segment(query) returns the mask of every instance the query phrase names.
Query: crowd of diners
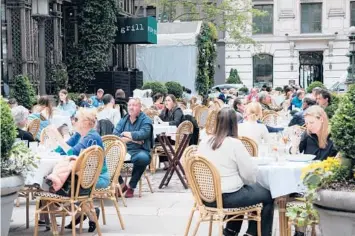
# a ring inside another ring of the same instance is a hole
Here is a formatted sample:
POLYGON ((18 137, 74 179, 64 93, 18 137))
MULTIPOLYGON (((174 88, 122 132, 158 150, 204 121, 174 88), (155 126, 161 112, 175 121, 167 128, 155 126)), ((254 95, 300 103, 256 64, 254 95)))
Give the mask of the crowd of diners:
MULTIPOLYGON (((182 101, 178 101, 174 95, 152 94, 153 104, 151 108, 160 112, 160 119, 172 126, 179 126, 186 117, 183 110, 188 103, 191 108, 200 104, 213 109, 214 101, 219 100, 226 104, 224 108, 220 109, 217 116, 217 126, 214 134, 202 137, 198 145, 198 151, 215 165, 220 172, 224 207, 241 207, 263 202, 262 219, 262 236, 271 235, 273 220, 273 201, 269 191, 256 183, 256 176, 257 168, 249 154, 238 137, 243 136, 249 137, 258 144, 270 141, 270 133, 282 131, 284 129, 267 126, 261 122, 263 115, 269 111, 289 110, 292 116, 289 126, 297 125, 306 127, 306 132, 298 139, 292 141, 291 153, 302 153, 315 155, 315 160, 323 160, 330 156, 335 156, 337 152, 334 146, 329 133, 329 120, 324 109, 331 104, 331 94, 326 89, 314 88, 311 94, 307 94, 303 89, 296 86, 285 86, 281 93, 266 86, 260 89, 252 88, 249 94, 243 98, 239 97, 235 90, 218 90, 217 96, 201 98, 191 95, 191 91, 184 92, 182 101)), ((41 131, 45 128, 49 130, 48 134, 50 138, 56 145, 54 151, 64 155, 73 156, 79 156, 81 151, 93 145, 97 145, 103 148, 102 135, 109 134, 117 135, 125 143, 133 165, 132 177, 126 185, 120 176, 119 180, 126 198, 133 198, 137 184, 151 160, 151 151, 157 138, 153 136, 153 122, 143 111, 140 98, 127 98, 123 90, 118 89, 114 95, 104 93, 103 89, 98 89, 96 95, 89 97, 84 94, 80 94, 78 104, 69 99, 67 91, 63 89, 59 92, 57 105, 47 96, 39 97, 37 103, 29 110, 17 103, 15 97, 8 100, 20 139, 31 141, 39 140, 41 131), (71 117, 73 132, 69 131, 68 124, 62 124, 59 128, 51 123, 52 119, 58 111, 65 112, 71 117), (40 119, 40 130, 35 138, 26 130, 28 123, 35 119, 40 119)), ((95 188, 106 188, 109 183, 109 175, 105 161, 95 188)), ((224 235, 237 235, 241 227, 241 222, 229 222, 224 230, 224 235)), ((89 232, 95 231, 96 226, 91 215, 88 210, 86 214, 89 219, 89 232)), ((255 222, 250 222, 247 233, 251 235, 256 235, 256 226, 255 222)), ((68 191, 62 189, 55 193, 65 195, 68 191)), ((297 236, 303 235, 303 232, 296 231, 297 236)), ((99 209, 96 207, 96 214, 99 215, 99 209)), ((71 228, 72 221, 66 228, 71 228)), ((194 120, 193 116, 188 119, 194 120)))

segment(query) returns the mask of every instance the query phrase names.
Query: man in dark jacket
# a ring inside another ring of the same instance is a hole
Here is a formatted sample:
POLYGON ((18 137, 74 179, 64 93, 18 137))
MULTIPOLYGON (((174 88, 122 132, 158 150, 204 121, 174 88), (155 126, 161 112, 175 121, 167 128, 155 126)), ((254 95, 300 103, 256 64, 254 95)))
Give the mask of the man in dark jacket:
POLYGON ((288 126, 299 125, 299 126, 303 126, 305 124, 304 115, 304 111, 311 106, 315 105, 316 103, 316 101, 311 98, 307 97, 303 99, 302 110, 294 114, 293 117, 290 122, 288 126))
MULTIPOLYGON (((128 103, 128 114, 120 120, 114 130, 113 134, 121 137, 121 140, 125 142, 127 146, 127 152, 131 155, 131 159, 133 166, 132 176, 128 185, 123 186, 122 192, 126 192, 125 198, 132 198, 134 195, 134 191, 136 187, 138 182, 143 174, 146 168, 150 163, 151 160, 150 153, 152 142, 152 137, 153 128, 151 119, 142 112, 141 111, 141 101, 137 98, 131 98, 128 103)), ((120 176, 119 182, 123 185, 123 180, 120 176)))

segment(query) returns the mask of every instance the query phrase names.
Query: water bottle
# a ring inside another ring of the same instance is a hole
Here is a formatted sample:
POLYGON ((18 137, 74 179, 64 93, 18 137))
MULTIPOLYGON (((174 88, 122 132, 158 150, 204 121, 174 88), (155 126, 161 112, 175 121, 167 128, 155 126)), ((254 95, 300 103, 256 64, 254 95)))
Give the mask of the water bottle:
POLYGON ((266 145, 264 138, 262 138, 261 143, 259 147, 259 158, 265 158, 267 156, 268 152, 268 145, 266 145))

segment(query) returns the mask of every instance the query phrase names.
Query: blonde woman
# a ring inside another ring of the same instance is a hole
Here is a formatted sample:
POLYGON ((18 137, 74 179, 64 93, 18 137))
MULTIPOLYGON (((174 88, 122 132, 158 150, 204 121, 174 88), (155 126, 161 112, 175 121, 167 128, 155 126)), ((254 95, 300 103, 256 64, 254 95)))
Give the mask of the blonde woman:
POLYGON ((311 154, 316 156, 314 160, 324 160, 331 156, 336 156, 337 152, 331 139, 330 140, 329 127, 329 121, 327 116, 323 108, 319 106, 315 105, 307 109, 304 113, 305 123, 307 128, 307 132, 305 132, 299 140, 295 136, 292 141, 293 146, 292 151, 295 152, 297 141, 299 142, 299 152, 306 154, 311 154))
POLYGON ((268 130, 265 124, 260 123, 256 122, 262 117, 262 108, 260 104, 256 102, 250 102, 246 107, 244 114, 244 122, 240 124, 239 125, 239 136, 244 136, 250 138, 256 142, 259 146, 261 144, 263 139, 266 143, 268 143, 270 139, 268 130))
MULTIPOLYGON (((63 155, 74 156, 79 156, 81 151, 93 145, 97 145, 104 149, 103 143, 101 137, 94 128, 96 121, 96 112, 94 109, 80 108, 76 114, 74 128, 76 133, 66 142, 55 126, 50 126, 50 132, 48 132, 50 139, 57 141, 58 146, 55 151, 63 155)), ((95 187, 96 189, 106 188, 109 184, 110 179, 105 159, 100 175, 95 187)), ((89 227, 88 232, 94 232, 96 228, 96 223, 95 225, 94 219, 90 212, 87 208, 83 210, 89 218, 89 227)), ((70 188, 70 184, 64 185, 59 191, 55 192, 60 195, 68 196, 70 188)), ((80 224, 80 215, 79 214, 76 219, 75 224, 80 224)), ((99 209, 97 208, 95 209, 97 217, 99 216, 99 209)), ((72 228, 72 222, 65 228, 72 228)))

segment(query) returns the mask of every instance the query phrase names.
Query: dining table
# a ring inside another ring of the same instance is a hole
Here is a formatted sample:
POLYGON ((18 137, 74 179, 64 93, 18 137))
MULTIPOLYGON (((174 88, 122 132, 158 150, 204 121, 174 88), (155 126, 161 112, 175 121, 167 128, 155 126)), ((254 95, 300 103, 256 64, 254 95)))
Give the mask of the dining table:
POLYGON ((272 160, 268 163, 267 161, 259 161, 264 158, 262 156, 260 159, 255 160, 258 165, 258 171, 256 181, 262 186, 270 191, 272 197, 276 202, 278 206, 279 216, 279 224, 280 236, 287 236, 287 232, 288 222, 286 215, 286 206, 288 199, 289 195, 293 193, 299 193, 307 191, 305 187, 302 183, 301 177, 302 173, 302 169, 310 163, 308 162, 304 162, 288 161, 284 159, 280 161, 274 161, 270 158, 265 158, 263 159, 272 160))

